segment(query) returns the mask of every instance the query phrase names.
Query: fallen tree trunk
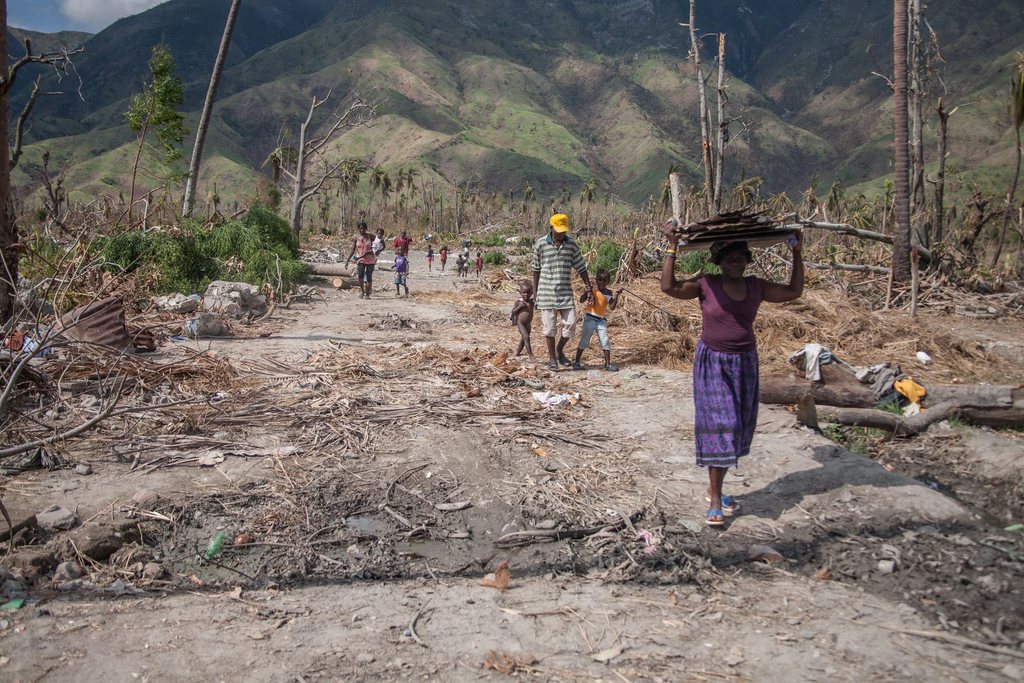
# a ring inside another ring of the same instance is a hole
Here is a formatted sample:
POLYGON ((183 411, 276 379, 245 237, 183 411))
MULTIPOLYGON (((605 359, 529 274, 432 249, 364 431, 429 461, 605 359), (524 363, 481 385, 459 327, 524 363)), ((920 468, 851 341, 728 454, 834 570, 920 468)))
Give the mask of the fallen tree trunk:
POLYGON ((1001 427, 1024 426, 1024 387, 1008 385, 964 385, 942 384, 926 385, 927 393, 922 402, 921 420, 900 425, 896 420, 907 420, 900 416, 872 408, 878 402, 873 392, 866 386, 847 378, 828 366, 823 366, 824 383, 814 383, 792 375, 769 375, 760 379, 760 403, 794 405, 810 399, 815 406, 830 406, 828 410, 818 407, 817 414, 819 419, 850 425, 888 429, 900 434, 919 433, 912 431, 956 414, 973 423, 1001 427), (941 417, 929 418, 944 412, 948 413, 941 417), (836 408, 850 409, 842 412, 836 408))
POLYGON ((353 270, 351 265, 343 263, 320 263, 304 262, 310 269, 311 274, 323 276, 353 276, 353 270))
POLYGON ((885 430, 897 436, 913 436, 924 432, 933 424, 949 417, 959 411, 958 407, 951 403, 941 403, 910 417, 906 417, 886 411, 868 408, 837 408, 827 407, 817 408, 816 420, 851 426, 866 427, 885 430))

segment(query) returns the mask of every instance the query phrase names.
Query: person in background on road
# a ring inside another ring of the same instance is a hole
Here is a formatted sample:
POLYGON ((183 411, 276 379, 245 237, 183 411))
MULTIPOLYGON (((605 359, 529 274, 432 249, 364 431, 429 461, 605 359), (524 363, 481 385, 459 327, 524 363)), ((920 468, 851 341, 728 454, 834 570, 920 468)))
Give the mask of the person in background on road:
POLYGON ((395 274, 394 282, 396 286, 396 297, 401 296, 401 288, 404 288, 406 297, 410 296, 407 282, 408 280, 408 258, 403 255, 396 255, 394 264, 395 274))
POLYGON ((543 333, 545 337, 549 358, 548 368, 552 371, 557 371, 560 363, 566 367, 572 364, 564 354, 565 346, 574 333, 577 317, 571 281, 572 271, 576 271, 584 281, 585 287, 584 296, 588 304, 592 302, 592 287, 582 253, 577 243, 569 237, 569 217, 564 214, 555 214, 549 219, 550 228, 549 233, 534 243, 532 263, 534 289, 536 293, 535 307, 541 311, 543 333), (555 337, 557 322, 560 318, 562 327, 561 338, 556 345, 555 337))
MULTIPOLYGON (((593 292, 591 301, 584 316, 580 340, 578 345, 574 362, 572 366, 574 370, 582 370, 581 359, 584 352, 589 346, 593 335, 596 331, 604 357, 604 370, 615 373, 619 368, 610 362, 610 354, 611 350, 607 322, 607 310, 615 310, 623 290, 620 288, 614 292, 609 288, 610 274, 608 270, 602 269, 595 274, 596 286, 593 292)), ((586 302, 586 292, 580 299, 581 303, 586 302)))
POLYGON ((461 277, 468 277, 468 257, 464 254, 460 253, 458 257, 456 262, 458 275, 461 277))
POLYGON ((708 467, 709 483, 706 497, 709 507, 704 518, 708 526, 724 526, 724 517, 738 510, 738 502, 731 496, 723 495, 723 482, 729 467, 737 467, 739 458, 749 454, 757 420, 759 393, 759 363, 753 326, 761 302, 780 303, 800 298, 804 287, 804 269, 802 259, 802 235, 790 240, 793 262, 789 284, 776 283, 743 274, 752 257, 746 241, 715 242, 711 248, 711 261, 721 268, 721 275, 700 275, 680 280, 675 277, 675 260, 679 242, 678 223, 671 219, 663 228, 669 247, 665 250, 660 289, 667 295, 679 299, 700 299, 702 334, 695 353, 693 368, 695 419, 695 448, 697 466, 708 467))
POLYGON ((521 339, 515 352, 516 356, 520 356, 525 348, 530 361, 536 361, 531 345, 530 334, 534 312, 534 290, 532 282, 528 280, 522 280, 519 285, 520 296, 514 305, 510 315, 510 322, 519 329, 521 339))
POLYGON ((409 249, 412 240, 408 235, 406 230, 402 230, 400 236, 394 240, 394 246, 396 255, 400 255, 408 257, 409 249))
POLYGON ((352 249, 347 261, 351 261, 357 253, 357 275, 361 290, 361 299, 369 299, 372 292, 372 278, 377 259, 373 249, 373 239, 368 232, 368 227, 365 221, 359 221, 358 226, 358 235, 354 238, 352 249))
POLYGON ((476 275, 479 279, 481 277, 483 266, 483 262, 482 253, 478 251, 476 255, 475 263, 475 267, 476 275))
POLYGON ((432 265, 434 258, 434 253, 432 244, 428 244, 427 257, 428 268, 428 272, 432 272, 432 265))
POLYGON ((383 228, 377 230, 377 232, 372 244, 374 254, 378 259, 386 247, 386 243, 385 232, 383 228))
POLYGON ((444 272, 446 267, 446 263, 448 258, 448 253, 449 253, 447 245, 442 245, 439 252, 440 261, 442 272, 444 272))

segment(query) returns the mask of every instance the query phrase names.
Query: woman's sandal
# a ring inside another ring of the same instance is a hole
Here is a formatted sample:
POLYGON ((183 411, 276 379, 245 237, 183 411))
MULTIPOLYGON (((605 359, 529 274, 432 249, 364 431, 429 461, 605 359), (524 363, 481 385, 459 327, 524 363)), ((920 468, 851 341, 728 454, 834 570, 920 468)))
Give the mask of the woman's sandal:
POLYGON ((706 513, 705 520, 705 524, 710 527, 721 527, 725 525, 725 521, 722 509, 718 508, 709 508, 706 513))
MULTIPOLYGON (((727 495, 723 495, 721 501, 721 509, 726 516, 729 516, 736 512, 740 507, 739 503, 733 496, 727 495)), ((710 496, 705 495, 706 502, 710 504, 711 500, 710 496)))

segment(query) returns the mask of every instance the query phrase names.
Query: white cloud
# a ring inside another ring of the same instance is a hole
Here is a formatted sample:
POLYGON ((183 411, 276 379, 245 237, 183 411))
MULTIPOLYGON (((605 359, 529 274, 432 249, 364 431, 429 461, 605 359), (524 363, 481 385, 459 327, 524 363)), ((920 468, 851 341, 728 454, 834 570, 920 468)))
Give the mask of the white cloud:
POLYGON ((118 19, 142 12, 166 0, 61 0, 61 12, 71 20, 87 25, 98 31, 104 28, 118 19))

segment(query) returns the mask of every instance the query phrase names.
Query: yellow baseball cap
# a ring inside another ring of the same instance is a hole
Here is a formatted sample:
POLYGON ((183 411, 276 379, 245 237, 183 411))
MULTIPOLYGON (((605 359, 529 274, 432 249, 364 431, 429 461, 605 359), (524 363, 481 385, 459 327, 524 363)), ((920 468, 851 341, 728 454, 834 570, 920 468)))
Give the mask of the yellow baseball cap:
POLYGON ((551 217, 550 222, 551 227, 558 233, 565 233, 569 231, 569 217, 564 214, 556 214, 551 217))

